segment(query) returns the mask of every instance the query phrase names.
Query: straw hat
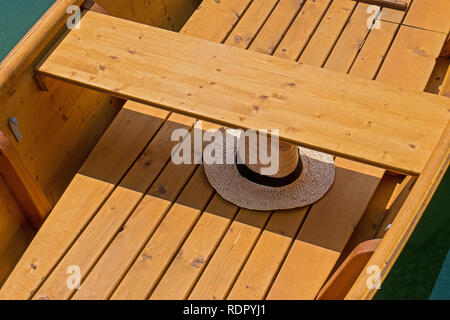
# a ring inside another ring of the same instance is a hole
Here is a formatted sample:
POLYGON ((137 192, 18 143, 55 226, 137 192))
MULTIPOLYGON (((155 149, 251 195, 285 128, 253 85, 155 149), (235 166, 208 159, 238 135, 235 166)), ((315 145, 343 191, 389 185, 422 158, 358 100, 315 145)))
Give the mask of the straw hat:
MULTIPOLYGON (((333 183, 335 171, 334 162, 331 155, 326 154, 279 141, 278 154, 278 171, 268 173, 270 164, 263 164, 255 155, 259 154, 259 142, 251 144, 246 138, 240 139, 243 131, 221 128, 216 133, 220 132, 224 139, 215 139, 210 145, 209 150, 216 148, 222 151, 223 159, 222 163, 208 163, 205 159, 206 154, 204 154, 204 170, 211 185, 223 198, 241 207, 253 210, 270 210, 289 209, 308 205, 318 200, 325 195, 333 183), (234 159, 231 163, 226 159, 234 159)), ((271 140, 268 136, 267 141, 268 150, 270 151, 271 140)))

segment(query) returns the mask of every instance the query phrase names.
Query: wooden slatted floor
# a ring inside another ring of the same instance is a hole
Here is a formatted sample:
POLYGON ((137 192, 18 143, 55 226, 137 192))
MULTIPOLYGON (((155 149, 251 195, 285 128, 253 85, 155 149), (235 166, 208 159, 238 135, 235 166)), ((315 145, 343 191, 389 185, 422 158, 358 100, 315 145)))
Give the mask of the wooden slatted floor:
MULTIPOLYGON (((195 130, 199 123, 195 119, 128 101, 71 183, 7 281, 0 291, 0 298, 19 299, 314 299, 327 278, 368 206, 384 174, 384 170, 344 159, 336 158, 336 181, 325 197, 312 206, 283 212, 254 212, 236 207, 220 198, 207 183, 201 165, 174 165, 170 160, 170 153, 176 142, 169 141, 172 131, 177 128, 195 130), (82 280, 80 289, 70 288, 70 276, 78 267, 82 280)), ((424 89, 447 35, 428 22, 425 27, 402 25, 405 13, 382 9, 382 29, 368 30, 366 25, 367 5, 349 0, 271 0, 205 0, 181 32, 202 38, 356 75, 361 77, 394 83, 417 90, 424 89)), ((218 126, 203 122, 203 129, 213 130, 218 126)))

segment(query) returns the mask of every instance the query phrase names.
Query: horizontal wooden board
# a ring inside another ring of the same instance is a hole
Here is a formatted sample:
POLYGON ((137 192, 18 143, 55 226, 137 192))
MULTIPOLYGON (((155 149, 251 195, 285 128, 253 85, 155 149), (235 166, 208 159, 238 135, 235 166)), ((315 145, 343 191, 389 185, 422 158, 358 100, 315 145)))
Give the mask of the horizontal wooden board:
POLYGON ((404 22, 404 24, 418 28, 423 29, 440 32, 447 34, 450 27, 450 0, 414 0, 412 3, 404 22))
POLYGON ((408 89, 425 90, 429 77, 435 66, 437 58, 446 39, 446 35, 439 33, 406 26, 401 26, 389 51, 386 57, 382 68, 377 76, 377 80, 401 86, 408 89), (426 77, 421 75, 427 75, 426 77))
POLYGON ((298 64, 278 58, 226 46, 152 27, 91 12, 87 12, 83 19, 83 28, 73 30, 43 62, 38 70, 42 74, 108 92, 121 97, 149 104, 156 104, 163 108, 180 112, 234 127, 279 129, 280 137, 284 140, 356 160, 411 174, 420 173, 437 142, 449 118, 450 101, 441 97, 402 89, 397 87, 298 64))

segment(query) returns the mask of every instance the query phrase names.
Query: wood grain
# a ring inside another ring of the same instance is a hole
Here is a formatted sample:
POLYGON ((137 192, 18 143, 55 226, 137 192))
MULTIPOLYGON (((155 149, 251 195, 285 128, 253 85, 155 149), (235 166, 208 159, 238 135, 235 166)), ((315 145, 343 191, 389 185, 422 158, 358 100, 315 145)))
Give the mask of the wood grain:
POLYGON ((373 239, 375 240, 370 240, 360 243, 350 254, 320 291, 317 298, 319 300, 340 300, 344 299, 346 295, 359 275, 365 271, 364 268, 381 241, 381 239, 373 239))
POLYGON ((365 39, 370 30, 367 26, 368 15, 367 12, 368 4, 359 3, 356 7, 352 15, 348 21, 340 37, 327 60, 324 67, 327 69, 345 73, 348 72, 360 50, 363 47, 365 39))
POLYGON ((34 236, 36 231, 22 210, 14 196, 11 192, 4 178, 0 174, 0 262, 0 288, 4 281, 19 260, 34 236))
POLYGON ((426 87, 430 75, 435 67, 436 61, 440 54, 441 49, 446 39, 446 35, 440 33, 404 26, 400 26, 400 28, 394 42, 387 55, 382 68, 377 76, 377 80, 397 86, 405 88, 423 91, 426 87), (396 69, 396 73, 391 71, 396 69))
MULTIPOLYGON (((449 166, 450 158, 450 125, 447 126, 438 144, 426 166, 424 171, 419 177, 411 192, 402 206, 391 227, 382 240, 379 246, 367 264, 376 265, 381 269, 381 282, 385 279, 419 221, 449 166)), ((367 274, 361 274, 356 281, 347 295, 345 299, 369 299, 373 297, 377 289, 370 289, 367 285, 367 274)))
POLYGON ((39 229, 52 207, 40 186, 30 173, 16 149, 9 139, 4 133, 0 131, 0 173, 4 178, 15 197, 23 209, 28 218, 35 227, 35 228, 39 229))
POLYGON ((417 28, 439 32, 443 33, 447 35, 450 28, 450 1, 446 0, 413 0, 404 21, 404 25, 412 26, 417 28))
POLYGON ((375 5, 388 8, 400 10, 404 11, 406 10, 408 5, 405 1, 401 0, 359 0, 359 2, 375 5))
POLYGON ((130 20, 159 27, 176 31, 179 31, 189 18, 201 2, 201 0, 167 0, 151 1, 131 0, 127 1, 105 0, 97 0, 95 1, 107 10, 108 14, 130 20))
MULTIPOLYGON (((179 253, 173 261, 156 288, 151 295, 149 299, 186 299, 189 292, 191 292, 199 277, 213 255, 215 249, 219 244, 237 212, 239 208, 226 201, 216 193, 207 208, 199 220, 186 241, 178 252, 179 253)), ((112 296, 119 299, 124 297, 122 290, 119 290, 112 296)), ((131 286, 129 292, 134 292, 131 286)))
POLYGON ((351 0, 333 0, 327 9, 320 23, 311 38, 311 39, 301 55, 299 61, 301 63, 313 66, 322 67, 333 48, 336 42, 339 38, 357 3, 351 0))
POLYGON ((240 18, 252 1, 250 0, 229 0, 227 1, 205 1, 200 5, 180 32, 183 34, 188 34, 191 36, 209 40, 213 39, 217 42, 223 42, 226 38, 233 26, 238 22, 240 18), (220 23, 216 23, 214 22, 220 21, 220 23))
POLYGON ((291 60, 297 60, 309 41, 320 22, 328 7, 332 0, 316 0, 314 1, 308 0, 303 6, 301 10, 293 22, 277 49, 275 55, 291 60))
POLYGON ((376 189, 383 174, 383 170, 354 162, 338 157, 335 162, 336 166, 336 177, 333 185, 324 197, 313 205, 280 270, 267 296, 268 299, 314 299, 323 285, 361 217, 376 189))
MULTIPOLYGON (((169 138, 172 131, 178 128, 191 128, 195 119, 173 114, 164 124, 130 169, 126 175, 101 207, 98 212, 74 244, 55 268, 36 294, 33 299, 67 299, 74 291, 62 285, 67 277, 67 268, 71 265, 77 265, 86 273, 90 270, 107 246, 117 234, 123 225, 143 198, 147 190, 170 158, 170 153, 175 144, 169 138), (84 250, 88 245, 91 250, 84 250)), ((189 171, 185 174, 189 177, 189 171)))
MULTIPOLYGON (((384 22, 381 28, 372 30, 365 41, 361 50, 352 65, 350 73, 356 76, 364 77, 368 79, 374 79, 378 73, 391 44, 394 39, 397 30, 399 26, 396 24, 388 22, 384 22)), ((402 60, 396 62, 400 64, 402 60)))
MULTIPOLYGON (((110 295, 122 279, 119 288, 127 288, 130 282, 133 284, 131 294, 136 295, 147 295, 149 290, 160 277, 160 272, 164 272, 164 267, 170 262, 183 240, 187 235, 209 201, 213 193, 211 186, 207 183, 203 168, 198 167, 193 177, 189 181, 179 198, 171 207, 162 221, 142 250, 138 251, 139 256, 132 265, 129 271, 127 270, 136 255, 136 251, 130 250, 129 242, 116 238, 116 243, 109 247, 108 251, 85 280, 81 289, 76 292, 73 299, 105 299, 110 295), (111 254, 121 243, 121 260, 116 254, 111 254), (131 254, 132 260, 122 258, 125 254, 131 254)), ((128 237, 146 235, 145 231, 138 234, 128 231, 128 237)), ((145 209, 137 209, 143 214, 151 214, 153 210, 145 209)), ((160 214, 159 209, 155 214, 160 214)), ((165 213, 164 209, 161 213, 165 213)))
POLYGON ((36 289, 52 269, 63 253, 77 236, 85 227, 101 204, 107 199, 116 185, 164 120, 159 117, 161 110, 134 104, 120 113, 92 152, 59 201, 26 251, 10 276, 0 290, 0 299, 26 299, 33 295, 36 289))
POLYGON ((252 52, 248 52, 95 13, 89 11, 83 18, 84 24, 90 27, 72 31, 67 37, 39 68, 40 73, 106 91, 122 97, 146 103, 154 103, 164 108, 196 116, 222 124, 246 128, 279 128, 281 139, 364 162, 411 174, 420 173, 449 118, 447 110, 450 102, 445 99, 332 72, 294 64, 288 61, 252 52), (131 63, 137 68, 126 68, 131 63), (92 31, 101 37, 92 37, 92 31), (205 66, 205 60, 214 62, 205 66), (181 48, 183 53, 181 58, 178 54, 181 48), (86 58, 86 50, 92 50, 86 58), (272 116, 276 109, 277 117, 272 116), (125 40, 124 47, 119 44, 125 40))
POLYGON ((406 15, 412 1, 413 0, 402 0, 407 3, 407 7, 406 11, 398 10, 385 7, 381 8, 379 19, 383 21, 401 24, 403 20, 406 15))

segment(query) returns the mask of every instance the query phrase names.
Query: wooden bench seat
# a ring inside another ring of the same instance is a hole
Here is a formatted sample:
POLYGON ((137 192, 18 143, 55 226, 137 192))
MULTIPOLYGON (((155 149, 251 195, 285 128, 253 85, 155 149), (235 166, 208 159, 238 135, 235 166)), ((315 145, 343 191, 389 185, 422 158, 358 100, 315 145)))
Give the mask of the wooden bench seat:
MULTIPOLYGON (((7 281, 0 291, 0 298, 17 299, 149 299, 296 299, 303 298, 314 299, 325 282, 373 196, 384 173, 383 169, 340 158, 336 159, 336 181, 329 193, 315 205, 285 212, 256 213, 236 207, 220 198, 211 188, 205 178, 201 165, 175 165, 169 159, 174 142, 170 142, 170 133, 176 128, 194 129, 197 119, 128 101, 95 148, 54 209, 7 281), (66 286, 72 271, 71 266, 78 266, 81 272, 81 289, 71 289, 66 286)), ((333 50, 340 50, 345 66, 339 71, 352 73, 367 79, 397 77, 397 68, 414 61, 416 73, 413 79, 408 73, 401 84, 416 90, 423 90, 431 72, 430 61, 438 56, 446 35, 430 30, 415 33, 415 29, 392 22, 386 22, 386 28, 370 30, 366 35, 364 19, 357 19, 361 34, 366 37, 361 50, 344 50, 356 40, 345 35, 347 29, 356 30, 357 26, 344 22, 365 10, 355 10, 364 4, 349 0, 273 1, 270 10, 261 5, 268 0, 223 0, 219 2, 206 0, 181 31, 195 36, 293 60, 301 59, 304 54, 330 57, 311 62, 315 67, 339 66, 331 61, 333 50), (402 56, 403 38, 410 34, 414 33, 414 42, 427 54, 402 56), (341 6, 347 6, 345 19, 326 19, 341 6), (341 26, 344 32, 331 38, 323 36, 326 30, 333 30, 341 26), (308 34, 298 35, 300 29, 308 34), (302 37, 304 44, 297 42, 302 37)), ((204 121, 202 128, 212 130, 218 126, 204 121)))
MULTIPOLYGON (((420 174, 444 130, 448 120, 449 101, 443 98, 376 82, 332 72, 261 54, 267 47, 272 48, 274 44, 261 37, 251 43, 257 53, 232 48, 211 42, 89 11, 82 19, 83 28, 72 30, 57 46, 38 68, 39 74, 57 78, 94 88, 125 98, 149 104, 156 104, 165 109, 180 112, 222 124, 242 128, 275 128, 279 130, 280 138, 297 144, 409 174, 420 174)), ((297 12, 291 1, 281 1, 273 13, 297 12)), ((334 51, 340 62, 346 48, 338 46, 334 51)), ((304 60, 299 61, 310 65, 314 60, 304 60)), ((332 53, 328 62, 335 58, 332 53)), ((269 19, 265 26, 273 22, 269 19)))

